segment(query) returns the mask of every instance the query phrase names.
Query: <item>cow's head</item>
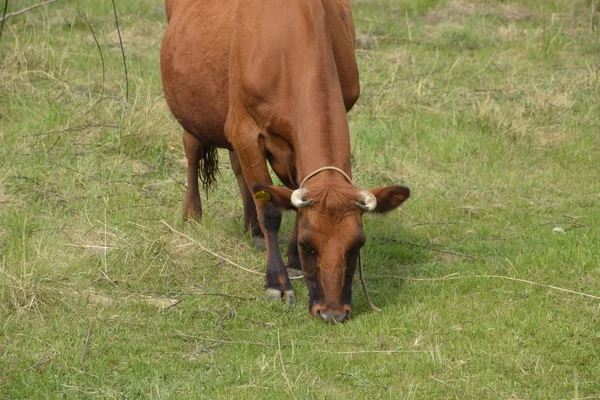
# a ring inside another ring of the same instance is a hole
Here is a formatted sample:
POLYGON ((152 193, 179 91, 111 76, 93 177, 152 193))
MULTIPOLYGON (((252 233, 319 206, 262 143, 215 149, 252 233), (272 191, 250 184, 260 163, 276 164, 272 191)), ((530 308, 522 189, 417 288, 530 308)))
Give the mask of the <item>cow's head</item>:
POLYGON ((366 212, 384 213, 395 209, 409 197, 411 190, 402 186, 383 187, 369 191, 360 190, 349 184, 341 186, 329 186, 316 184, 292 191, 286 188, 272 186, 259 188, 271 193, 271 200, 281 207, 297 210, 298 236, 297 242, 304 279, 309 291, 309 309, 313 317, 323 319, 329 322, 342 322, 350 316, 352 311, 351 300, 351 291, 352 281, 356 268, 360 250, 366 241, 361 216, 366 212))

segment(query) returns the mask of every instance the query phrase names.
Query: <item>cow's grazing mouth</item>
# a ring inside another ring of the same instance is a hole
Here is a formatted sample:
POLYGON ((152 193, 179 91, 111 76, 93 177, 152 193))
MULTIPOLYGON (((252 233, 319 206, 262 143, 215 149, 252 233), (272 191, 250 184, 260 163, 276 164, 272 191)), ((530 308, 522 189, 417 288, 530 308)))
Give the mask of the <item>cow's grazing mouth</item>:
MULTIPOLYGON (((397 207, 410 196, 410 190, 402 186, 395 186, 377 189, 373 191, 365 191, 354 188, 350 176, 337 167, 325 166, 314 171, 306 176, 298 189, 292 191, 287 188, 255 186, 255 196, 274 204, 281 208, 293 208, 298 212, 295 229, 295 240, 305 283, 309 292, 309 310, 314 318, 333 323, 346 321, 352 316, 351 295, 351 285, 356 268, 359 262, 360 250, 366 240, 362 227, 362 215, 366 212, 387 212, 397 207), (346 184, 335 187, 310 184, 312 179, 325 171, 340 175, 346 184)), ((268 299, 278 300, 283 296, 290 297, 294 290, 281 291, 267 286, 268 299)))
POLYGON ((161 48, 161 72, 165 99, 173 114, 182 126, 188 176, 183 206, 183 219, 200 219, 202 214, 199 181, 211 188, 217 176, 217 148, 227 149, 243 202, 245 229, 251 233, 255 243, 265 243, 267 258, 265 278, 267 299, 292 303, 297 300, 286 269, 300 269, 309 292, 308 307, 312 317, 329 322, 344 322, 352 315, 351 288, 361 248, 366 240, 362 225, 362 215, 366 212, 384 213, 393 210, 409 197, 411 191, 401 186, 389 186, 368 191, 355 188, 351 181, 350 136, 346 113, 352 109, 360 94, 359 74, 355 56, 355 32, 349 0, 269 2, 262 0, 221 1, 167 0, 165 4, 168 24, 161 48), (287 266, 279 248, 278 235, 283 209, 296 210, 296 221, 287 249, 287 266), (285 187, 274 186, 269 165, 280 180, 285 187))
POLYGON ((347 321, 351 317, 352 311, 352 307, 349 305, 345 305, 342 307, 337 309, 325 307, 319 304, 317 304, 311 307, 311 313, 315 319, 320 319, 326 322, 331 323, 341 323, 347 321))

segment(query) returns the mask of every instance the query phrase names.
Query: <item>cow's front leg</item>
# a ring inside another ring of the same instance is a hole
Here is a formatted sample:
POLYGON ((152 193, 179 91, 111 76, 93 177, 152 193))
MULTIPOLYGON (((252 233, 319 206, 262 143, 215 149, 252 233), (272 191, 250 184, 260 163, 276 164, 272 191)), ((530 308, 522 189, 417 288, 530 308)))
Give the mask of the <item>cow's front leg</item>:
POLYGON ((295 221, 290 240, 288 244, 287 251, 286 253, 288 262, 287 267, 289 276, 293 277, 298 276, 302 276, 301 265, 297 241, 298 239, 298 219, 297 214, 295 221))
POLYGON ((291 282, 290 280, 278 246, 278 233, 281 223, 281 210, 273 203, 267 200, 256 200, 259 219, 265 238, 267 250, 266 292, 267 298, 274 301, 282 299, 287 302, 294 303, 296 299, 291 282))
MULTIPOLYGON (((283 300, 289 303, 294 303, 296 299, 278 244, 278 233, 280 228, 282 216, 281 209, 267 198, 259 196, 254 198, 258 220, 265 239, 267 254, 266 283, 266 295, 269 300, 283 300)), ((252 123, 247 122, 243 124, 237 123, 233 124, 228 122, 227 126, 228 136, 233 145, 236 154, 239 160, 243 175, 250 190, 256 185, 268 186, 272 185, 272 180, 267 167, 265 151, 260 138, 260 130, 252 123)))

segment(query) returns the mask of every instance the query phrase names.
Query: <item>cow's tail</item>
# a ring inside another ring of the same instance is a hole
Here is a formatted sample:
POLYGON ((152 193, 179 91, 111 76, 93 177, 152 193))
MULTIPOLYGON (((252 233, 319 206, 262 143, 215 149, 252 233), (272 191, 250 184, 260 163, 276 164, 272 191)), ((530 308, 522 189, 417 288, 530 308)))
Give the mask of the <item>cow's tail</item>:
POLYGON ((199 178, 206 192, 215 188, 216 186, 216 177, 219 173, 218 168, 218 157, 217 148, 213 146, 204 145, 204 152, 200 160, 199 167, 199 178))

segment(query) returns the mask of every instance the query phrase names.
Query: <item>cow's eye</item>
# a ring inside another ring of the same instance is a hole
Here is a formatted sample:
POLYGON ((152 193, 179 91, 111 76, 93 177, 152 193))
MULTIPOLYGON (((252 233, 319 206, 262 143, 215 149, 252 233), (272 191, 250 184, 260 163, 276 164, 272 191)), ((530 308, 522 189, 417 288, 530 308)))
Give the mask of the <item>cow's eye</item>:
POLYGON ((306 241, 301 241, 300 240, 299 245, 305 252, 312 254, 316 254, 316 252, 310 242, 306 241))

